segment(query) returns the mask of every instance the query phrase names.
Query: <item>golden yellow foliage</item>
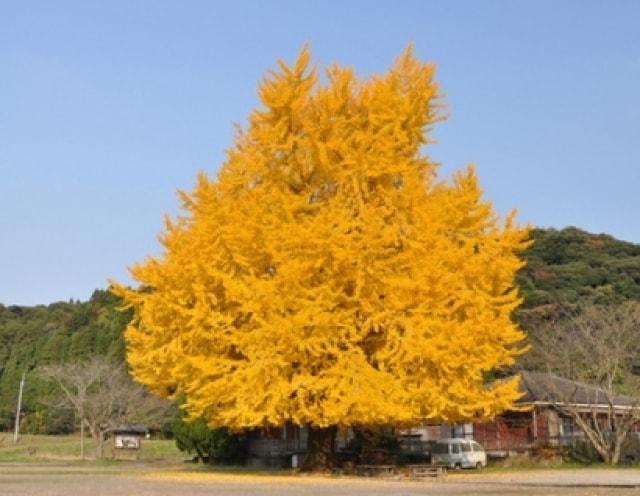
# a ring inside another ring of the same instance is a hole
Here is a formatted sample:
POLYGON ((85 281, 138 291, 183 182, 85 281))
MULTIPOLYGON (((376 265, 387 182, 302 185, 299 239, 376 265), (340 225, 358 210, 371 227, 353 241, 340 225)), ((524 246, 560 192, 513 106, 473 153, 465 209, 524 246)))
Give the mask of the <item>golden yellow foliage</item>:
POLYGON ((441 117, 434 66, 417 61, 409 47, 386 74, 359 81, 351 70, 332 65, 323 84, 309 64, 309 53, 305 47, 292 67, 279 62, 279 68, 263 80, 258 91, 263 107, 250 115, 248 130, 239 132, 215 181, 201 174, 192 194, 180 193, 185 215, 167 223, 161 238, 165 253, 135 266, 130 270, 143 289, 135 291, 114 283, 113 288, 136 313, 126 332, 129 363, 136 379, 166 397, 186 397, 185 407, 192 416, 204 415, 212 426, 228 426, 235 429, 291 422, 318 426, 398 423, 408 424, 428 419, 456 420, 488 418, 512 405, 519 395, 516 380, 485 384, 486 373, 513 363, 524 336, 510 318, 520 299, 513 285, 514 273, 523 265, 516 254, 526 246, 528 231, 514 225, 510 215, 501 226, 489 203, 483 202, 473 167, 455 174, 450 184, 436 179, 436 165, 421 152, 430 126, 441 117))

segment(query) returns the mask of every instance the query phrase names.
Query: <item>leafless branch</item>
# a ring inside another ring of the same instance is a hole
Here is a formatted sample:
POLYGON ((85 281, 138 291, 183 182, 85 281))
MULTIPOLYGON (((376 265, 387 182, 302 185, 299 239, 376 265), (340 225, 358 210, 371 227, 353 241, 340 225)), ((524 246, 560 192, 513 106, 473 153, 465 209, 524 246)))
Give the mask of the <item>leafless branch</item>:
POLYGON ((58 405, 61 408, 74 410, 81 423, 85 424, 97 443, 97 455, 102 457, 102 447, 105 436, 112 429, 123 424, 145 424, 150 427, 158 427, 172 415, 172 404, 150 393, 142 386, 134 382, 129 375, 124 364, 115 364, 100 355, 81 362, 50 365, 42 367, 39 372, 42 377, 51 381, 56 385, 60 392, 58 405))
POLYGON ((570 393, 565 389, 551 391, 557 409, 572 417, 604 460, 610 463, 618 463, 621 447, 629 431, 640 422, 640 379, 632 372, 640 355, 640 303, 632 302, 613 307, 592 306, 579 310, 568 310, 540 326, 531 337, 536 361, 544 365, 549 373, 575 381, 579 385, 570 393))

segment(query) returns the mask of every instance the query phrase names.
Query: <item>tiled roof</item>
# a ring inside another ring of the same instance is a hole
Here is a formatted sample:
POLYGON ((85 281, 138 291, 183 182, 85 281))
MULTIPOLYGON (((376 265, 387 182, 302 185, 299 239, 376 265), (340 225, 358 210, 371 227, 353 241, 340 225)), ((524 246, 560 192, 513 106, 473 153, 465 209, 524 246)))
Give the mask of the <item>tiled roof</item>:
MULTIPOLYGON (((580 382, 567 379, 548 373, 529 371, 521 371, 520 388, 524 395, 519 401, 520 403, 543 402, 556 402, 586 405, 587 404, 608 404, 607 396, 602 389, 580 382)), ((616 395, 613 399, 614 406, 638 406, 640 401, 628 396, 616 395)))
POLYGON ((118 433, 123 433, 139 434, 143 435, 147 433, 148 429, 146 426, 137 424, 123 424, 111 429, 111 432, 118 433))

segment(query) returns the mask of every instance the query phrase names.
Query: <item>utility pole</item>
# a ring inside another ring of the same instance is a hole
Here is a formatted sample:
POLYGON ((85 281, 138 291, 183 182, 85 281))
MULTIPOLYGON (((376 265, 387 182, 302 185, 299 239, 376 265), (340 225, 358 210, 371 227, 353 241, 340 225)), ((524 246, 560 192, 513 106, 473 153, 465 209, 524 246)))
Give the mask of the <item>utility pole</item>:
POLYGON ((25 382, 25 372, 23 372, 20 383, 17 408, 15 423, 14 443, 18 443, 19 440, 20 422, 22 403, 23 390, 25 382))
POLYGON ((85 427, 84 422, 84 406, 81 410, 80 415, 80 452, 81 460, 84 460, 84 439, 85 435, 84 430, 85 427))

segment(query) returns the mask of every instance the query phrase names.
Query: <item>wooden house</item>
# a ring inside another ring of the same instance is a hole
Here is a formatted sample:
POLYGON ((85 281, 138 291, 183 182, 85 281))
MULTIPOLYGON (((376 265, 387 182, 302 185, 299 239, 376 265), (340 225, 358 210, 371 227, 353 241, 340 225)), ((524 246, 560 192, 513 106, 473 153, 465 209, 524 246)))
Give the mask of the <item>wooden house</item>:
MULTIPOLYGON (((585 433, 576 424, 574 418, 565 412, 569 409, 591 415, 595 412, 595 418, 603 418, 610 407, 604 393, 595 387, 546 373, 526 371, 522 371, 520 386, 523 396, 517 404, 523 410, 510 411, 496 417, 492 422, 474 423, 472 437, 483 446, 487 452, 496 456, 504 456, 511 453, 528 452, 541 447, 569 447, 586 441, 585 433)), ((614 414, 626 414, 630 408, 638 408, 634 399, 624 396, 615 396, 612 401, 614 414)))
MULTIPOLYGON (((473 439, 482 445, 490 456, 505 456, 516 453, 529 453, 539 447, 572 446, 587 440, 585 434, 575 423, 572 417, 564 413, 560 405, 580 408, 587 412, 592 412, 594 408, 604 411, 608 406, 602 392, 591 386, 545 373, 522 371, 520 385, 523 395, 514 411, 505 412, 489 422, 450 424, 433 422, 400 431, 401 448, 408 454, 414 454, 428 452, 432 443, 445 438, 462 438, 473 439)), ((251 464, 265 466, 290 466, 305 452, 308 432, 307 427, 298 427, 292 424, 288 424, 281 428, 256 430, 249 434, 249 452, 251 464)), ((347 429, 340 432, 336 440, 336 451, 348 451, 352 430, 347 429)), ((616 409, 621 412, 637 407, 632 398, 617 395, 614 399, 616 409)))

